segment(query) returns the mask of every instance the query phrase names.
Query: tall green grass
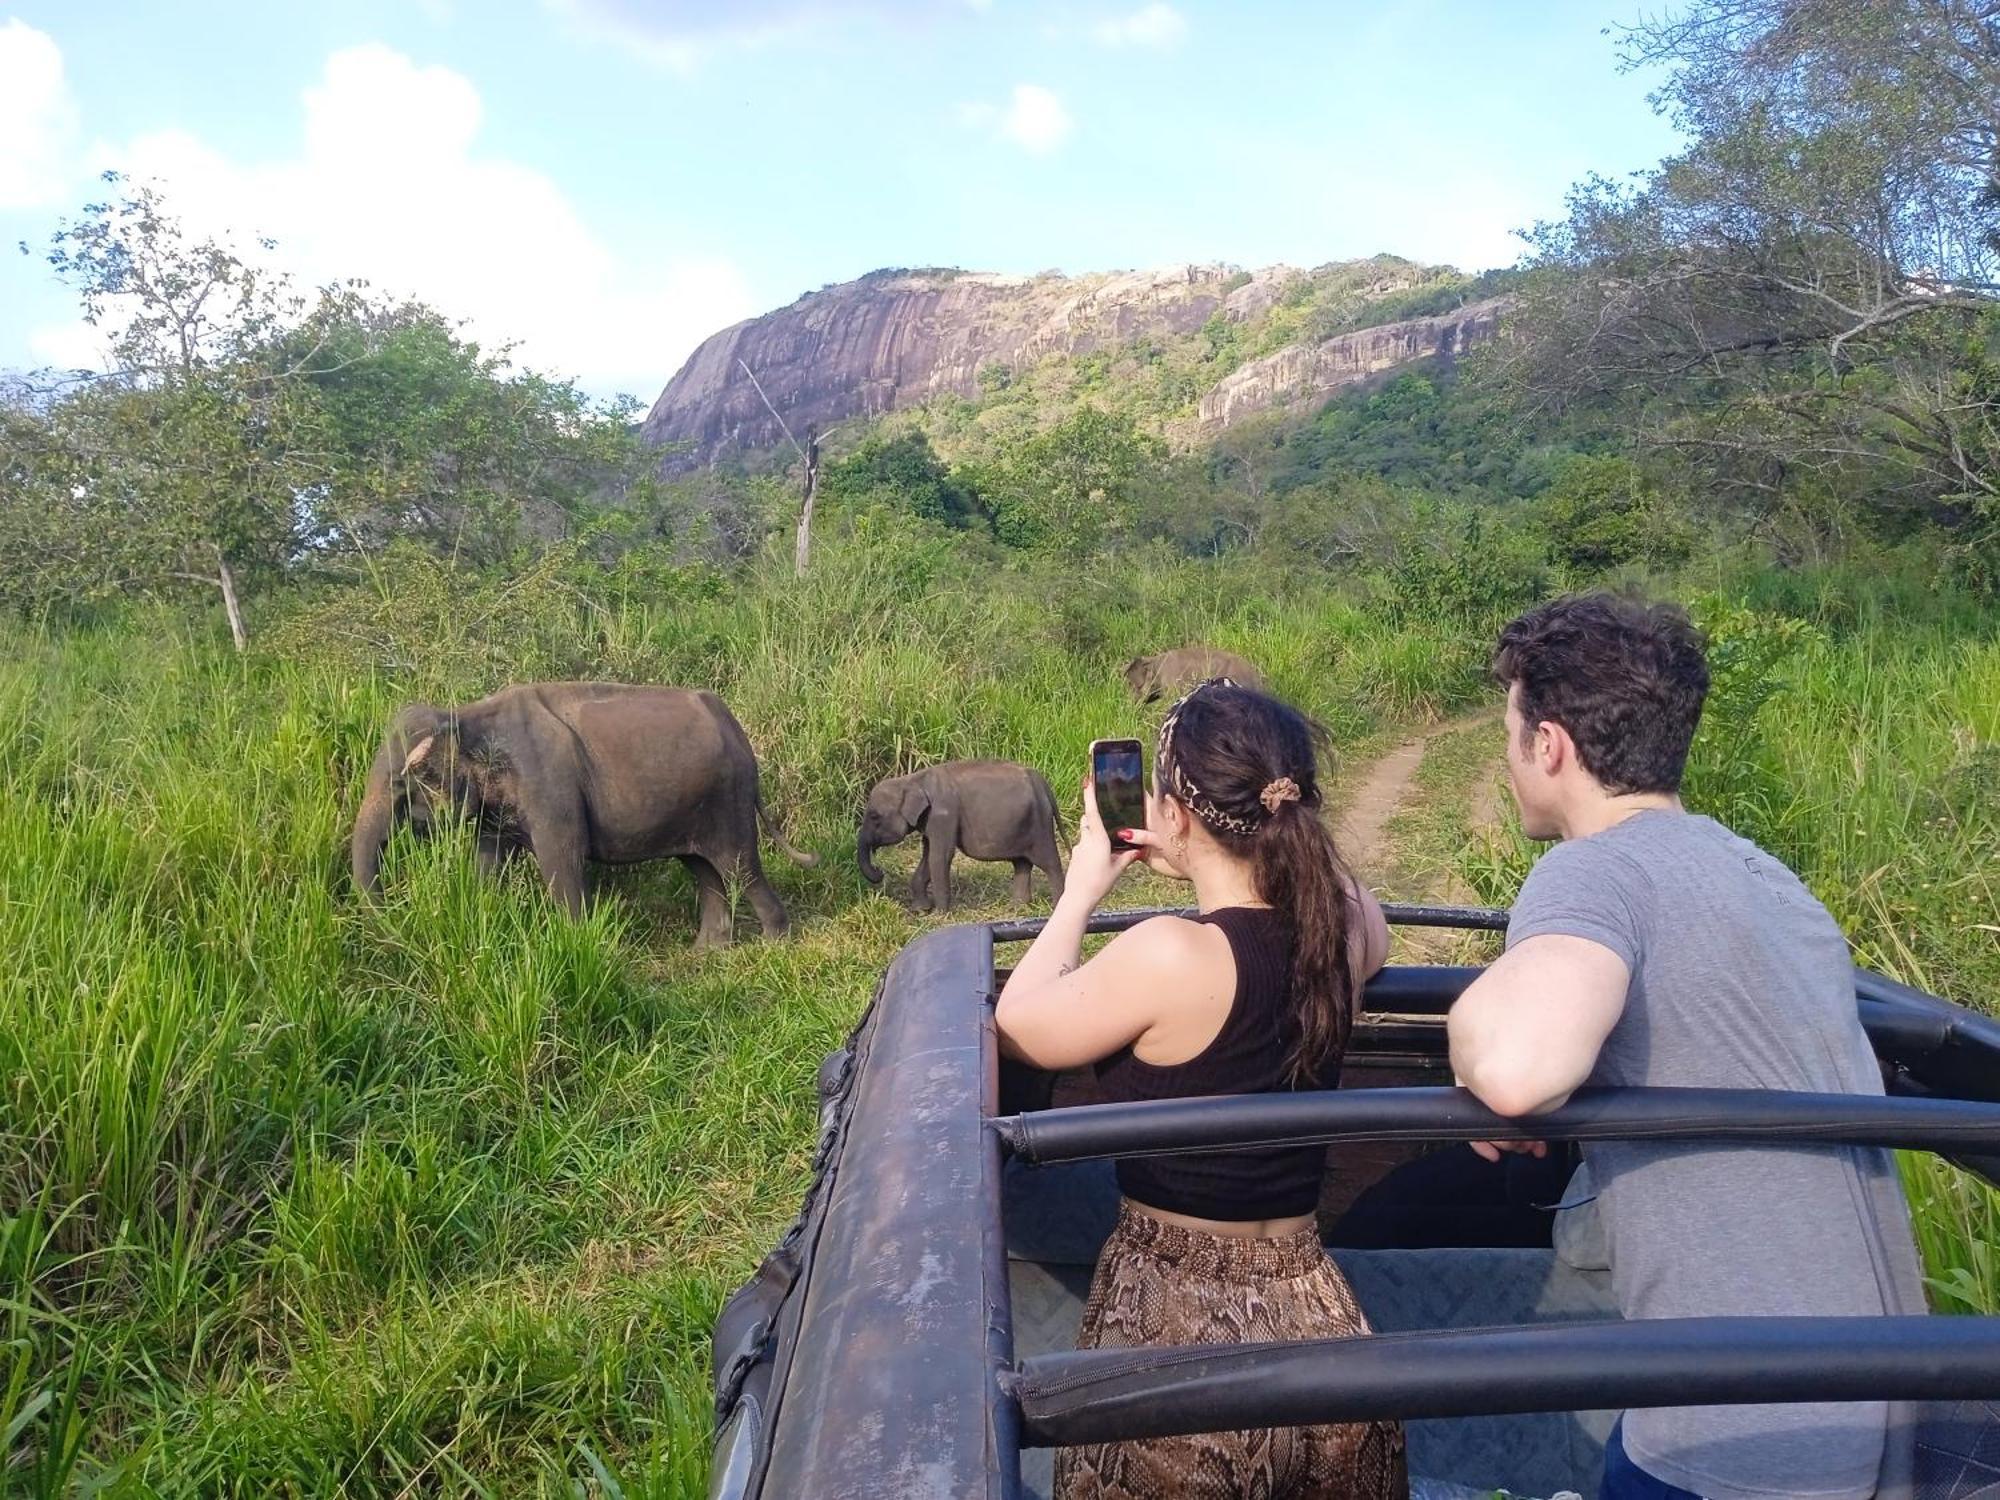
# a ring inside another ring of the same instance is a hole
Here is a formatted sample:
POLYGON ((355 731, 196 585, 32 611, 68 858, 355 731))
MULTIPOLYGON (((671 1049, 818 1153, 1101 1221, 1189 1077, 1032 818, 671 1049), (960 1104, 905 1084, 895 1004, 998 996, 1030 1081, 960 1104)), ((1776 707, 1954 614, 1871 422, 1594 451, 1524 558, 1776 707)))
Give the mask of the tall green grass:
MULTIPOLYGON (((1484 698, 1481 632, 1448 618, 1398 622, 1323 581, 1274 582, 1246 567, 1132 560, 1073 576, 990 571, 948 550, 865 535, 824 548, 807 580, 633 565, 595 580, 556 568, 499 582, 459 579, 412 559, 385 569, 376 595, 333 594, 258 623, 265 650, 239 660, 209 630, 168 613, 0 637, 0 1412, 9 1489, 32 1495, 701 1494, 707 1458, 707 1331, 716 1307, 793 1214, 810 1168, 814 1067, 853 1021, 884 964, 923 924, 863 885, 852 863, 853 818, 873 778, 951 755, 1008 755, 1039 765, 1066 793, 1092 736, 1141 728, 1118 674, 1128 656, 1197 639, 1244 652, 1352 746, 1484 698), (393 845, 383 901, 364 908, 347 888, 343 842, 360 780, 387 717, 405 700, 466 701, 511 679, 586 675, 717 688, 757 743, 772 810, 826 861, 810 871, 769 860, 799 927, 791 940, 695 955, 693 887, 675 866, 611 873, 586 921, 559 917, 520 868, 499 884, 476 878, 464 839, 393 845)), ((1806 870, 1874 962, 1968 1000, 1992 996, 1990 748, 2000 693, 1993 642, 1946 621, 1907 631, 1886 622, 1806 639, 1729 773, 1730 814, 1806 870)), ((1992 1306, 1992 1270, 1965 1247, 1993 1230, 1993 1196, 1944 1173, 1912 1180, 1934 1269, 1970 1273, 1969 1302, 1992 1306)), ((1008 869, 960 865, 960 896, 976 909, 1003 901, 1008 869)), ((1483 875, 1499 899, 1517 851, 1489 859, 1483 875)))
MULTIPOLYGON (((573 577, 468 583, 407 563, 376 597, 332 596, 263 626, 267 650, 240 661, 206 631, 165 613, 61 632, 11 630, 0 658, 0 953, 0 1427, 20 1492, 194 1495, 702 1493, 708 1424, 707 1330, 720 1297, 750 1270, 796 1208, 810 1165, 814 1067, 855 1018, 882 967, 920 923, 863 885, 852 863, 853 818, 872 779, 926 760, 973 754, 1021 757, 1069 786, 1092 736, 1137 727, 1118 672, 1128 655, 1199 638, 1246 652, 1348 737, 1445 709, 1478 691, 1475 649, 1445 625, 1393 630, 1329 587, 1260 592, 1250 574, 1155 563, 1079 580, 981 574, 948 557, 862 544, 829 547, 802 586, 780 570, 731 581, 673 570, 612 580, 580 600, 573 577), (405 700, 467 701, 509 678, 586 674, 722 690, 758 744, 769 802, 792 834, 828 856, 817 870, 770 862, 799 926, 794 940, 695 955, 693 887, 675 866, 616 873, 586 921, 562 919, 521 869, 499 884, 477 878, 464 839, 393 845, 384 900, 364 908, 348 890, 343 843, 361 777, 388 716, 405 700)), ((1011 871, 961 866, 961 896, 997 905, 1011 871)))

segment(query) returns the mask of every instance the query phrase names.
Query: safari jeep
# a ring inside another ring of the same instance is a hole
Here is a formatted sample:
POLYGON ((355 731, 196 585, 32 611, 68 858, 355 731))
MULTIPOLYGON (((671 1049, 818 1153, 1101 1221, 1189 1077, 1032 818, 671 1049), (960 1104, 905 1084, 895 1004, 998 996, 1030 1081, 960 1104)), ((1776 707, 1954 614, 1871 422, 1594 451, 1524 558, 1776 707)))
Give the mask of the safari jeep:
MULTIPOLYGON (((799 1218, 718 1318, 714 1340, 717 1423, 710 1494, 720 1500, 951 1500, 1045 1496, 1053 1446, 1156 1435, 1390 1417, 1406 1421, 1413 1495, 1594 1493, 1611 1420, 1622 1407, 1882 1398, 1913 1403, 1919 1438, 1911 1492, 1927 1500, 2000 1495, 2000 1319, 1966 1317, 1619 1320, 1600 1252, 1583 1236, 1534 1233, 1536 1206, 1479 1202, 1451 1186, 1424 1203, 1423 1148, 1473 1139, 1770 1141, 1869 1144, 1942 1153, 1993 1181, 2000 1164, 2000 1023, 1859 969, 1856 1002, 1885 1074, 1887 1098, 1691 1089, 1588 1090, 1524 1130, 1449 1085, 1442 1017, 1475 968, 1392 966, 1374 979, 1336 1091, 1093 1106, 1064 1103, 1069 1082, 1001 1063, 992 1020, 997 947, 1034 936, 1033 922, 957 926, 923 935, 897 957, 846 1045, 824 1061, 816 1171, 799 1218), (1334 1147, 1322 1226, 1376 1331, 1370 1339, 1081 1351, 1072 1346, 1095 1255, 1116 1211, 1110 1161, 1129 1155, 1308 1141, 1334 1147), (1365 1247, 1416 1221, 1431 1248, 1365 1247)), ((1392 923, 1500 931, 1503 912, 1392 906, 1392 923)), ((1152 913, 1106 913, 1091 930, 1119 930, 1152 913)))

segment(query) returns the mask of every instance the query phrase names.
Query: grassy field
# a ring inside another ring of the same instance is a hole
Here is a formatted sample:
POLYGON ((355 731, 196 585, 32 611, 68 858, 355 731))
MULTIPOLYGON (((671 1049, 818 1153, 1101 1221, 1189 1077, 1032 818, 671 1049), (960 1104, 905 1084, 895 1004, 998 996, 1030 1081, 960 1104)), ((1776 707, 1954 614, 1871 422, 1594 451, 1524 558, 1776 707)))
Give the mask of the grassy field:
MULTIPOLYGON (((418 569, 366 602, 340 597, 263 624, 264 650, 238 660, 202 625, 166 613, 0 636, 0 1143, 0 1422, 21 1494, 700 1494, 706 1469, 708 1321, 796 1209, 812 1137, 812 1075, 919 921, 864 886, 852 864, 853 818, 874 777, 974 752, 1039 764, 1066 791, 1092 736, 1140 728, 1117 673, 1131 653, 1198 638, 1245 652, 1353 746, 1485 700, 1482 642, 1457 621, 1392 619, 1323 583, 1283 588, 1225 565, 1131 564, 1086 579, 986 575, 947 556, 865 545, 829 549, 802 587, 778 573, 733 582, 693 571, 617 579, 585 601, 556 577, 467 590, 418 569), (800 927, 791 941, 692 954, 694 890, 676 866, 613 875, 587 921, 562 921, 522 874, 490 885, 451 840, 393 849, 384 902, 364 909, 347 888, 343 843, 361 775, 388 715, 405 700, 465 701, 511 678, 568 675, 715 686, 759 747, 769 803, 821 867, 769 866, 800 927)), ((1749 727, 1710 750, 1714 795, 1818 884, 1872 962, 1965 999, 1997 996, 1994 871, 2000 646, 1966 619, 1911 625, 1790 606, 1737 620, 1732 640, 1812 617, 1763 670, 1775 694, 1725 716, 1749 727)), ((1991 1307, 1994 1197, 1938 1172, 1923 1214, 1935 1274, 1991 1307)), ((1521 851, 1489 840, 1463 877, 1500 900, 1521 851)), ((997 910, 1008 872, 962 865, 964 895, 997 910)), ((1434 818, 1424 839, 1467 843, 1434 818)))
MULTIPOLYGON (((1044 583, 886 570, 859 550, 828 556, 805 588, 657 578, 587 609, 552 587, 461 599, 412 585, 365 615, 368 652, 407 663, 393 676, 356 660, 354 616, 332 606, 273 631, 279 650, 245 660, 165 614, 91 630, 11 635, 0 671, 0 1037, 9 1089, 0 1103, 0 1262, 8 1340, 0 1420, 34 1494, 103 1481, 107 1493, 568 1493, 577 1482, 632 1496, 700 1494, 706 1461, 708 1320, 795 1210, 808 1165, 813 1073, 918 922, 862 885, 851 861, 853 818, 875 776, 970 752, 1020 757, 1066 781, 1092 735, 1134 726, 1117 669, 1133 650, 1197 637, 1249 651, 1347 735, 1440 710, 1476 689, 1475 650, 1442 628, 1391 633, 1331 591, 1266 601, 1220 572, 1186 568, 1091 585, 1052 608, 1044 583), (758 743, 770 803, 824 864, 771 869, 801 928, 795 941, 693 955, 693 888, 675 866, 617 875, 587 922, 561 921, 523 876, 499 887, 476 879, 463 846, 393 850, 386 901, 364 910, 347 889, 343 843, 359 779, 390 712, 414 696, 461 702, 511 677, 562 674, 716 685, 758 743)), ((974 901, 1003 899, 1006 870, 963 879, 974 901)))

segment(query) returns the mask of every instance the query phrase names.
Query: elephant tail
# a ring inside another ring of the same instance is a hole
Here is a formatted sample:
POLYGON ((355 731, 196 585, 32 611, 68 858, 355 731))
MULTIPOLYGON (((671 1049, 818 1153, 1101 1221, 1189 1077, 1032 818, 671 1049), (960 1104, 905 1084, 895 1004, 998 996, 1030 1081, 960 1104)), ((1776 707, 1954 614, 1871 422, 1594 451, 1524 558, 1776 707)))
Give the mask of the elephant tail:
POLYGON ((775 846, 800 866, 808 868, 818 866, 821 857, 816 853, 798 850, 788 842, 763 804, 760 797, 757 806, 758 817, 765 834, 775 846))
POLYGON ((1073 852, 1073 846, 1067 832, 1064 819, 1046 778, 1038 772, 1032 772, 1038 798, 1044 805, 1045 811, 1050 820, 1063 857, 1067 861, 1073 852))

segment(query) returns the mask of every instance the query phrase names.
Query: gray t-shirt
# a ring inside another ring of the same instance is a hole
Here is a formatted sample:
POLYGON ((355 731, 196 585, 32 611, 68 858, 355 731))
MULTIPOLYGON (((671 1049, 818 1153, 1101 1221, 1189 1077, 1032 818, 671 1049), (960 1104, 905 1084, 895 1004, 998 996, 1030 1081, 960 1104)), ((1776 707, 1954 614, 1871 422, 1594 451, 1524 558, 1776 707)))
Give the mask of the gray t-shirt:
MULTIPOLYGON (((1525 880, 1507 932, 1509 947, 1540 934, 1569 934, 1614 950, 1632 971, 1626 1007, 1603 1047, 1588 1083, 1881 1094, 1880 1071, 1858 1019, 1849 951, 1836 923, 1790 870, 1762 850, 1702 815, 1648 809, 1599 834, 1550 848, 1525 880)), ((1888 1151, 1846 1147, 1736 1147, 1619 1141, 1585 1148, 1610 1244, 1613 1287, 1624 1317, 1868 1315, 1925 1311, 1920 1272, 1896 1169, 1888 1151)), ((1887 1403, 1634 1409, 1624 1417, 1624 1445, 1636 1464, 1665 1482, 1719 1500, 1789 1495, 1844 1500, 1890 1490, 1900 1462, 1887 1403)))

